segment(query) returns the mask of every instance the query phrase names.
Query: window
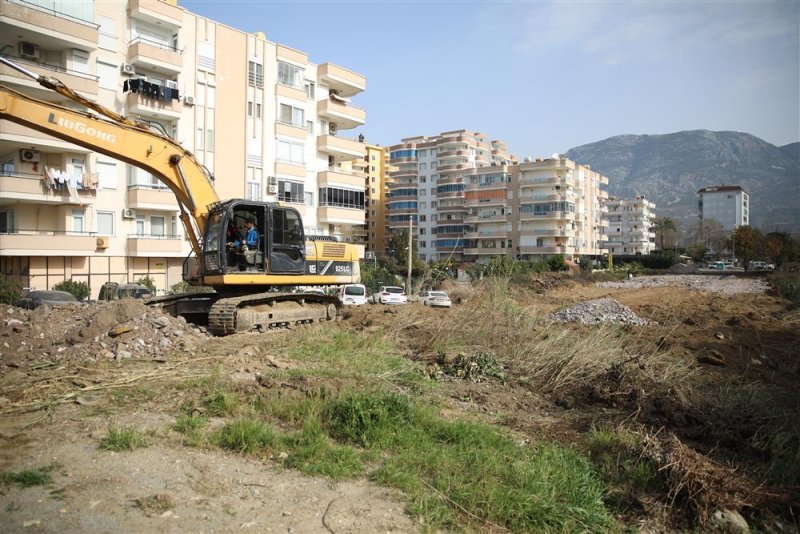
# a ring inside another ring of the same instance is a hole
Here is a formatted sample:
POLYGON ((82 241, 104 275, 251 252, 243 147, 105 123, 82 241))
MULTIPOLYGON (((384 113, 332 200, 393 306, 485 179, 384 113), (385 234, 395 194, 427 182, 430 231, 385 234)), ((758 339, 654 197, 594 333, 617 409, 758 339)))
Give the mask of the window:
POLYGON ((206 70, 213 71, 215 68, 215 51, 214 44, 209 42, 203 41, 198 44, 198 66, 206 70))
POLYGON ((72 232, 77 233, 83 233, 84 229, 84 210, 73 209, 71 213, 72 225, 72 232))
POLYGON ((144 215, 137 215, 135 224, 136 228, 136 236, 145 236, 145 219, 144 215))
POLYGON ((117 35, 116 24, 113 18, 97 15, 97 21, 99 24, 99 38, 98 43, 99 47, 116 52, 117 50, 117 35))
POLYGON ((99 183, 100 189, 117 189, 117 171, 115 163, 97 161, 97 168, 99 176, 99 183))
POLYGON ((295 182, 279 180, 278 185, 278 200, 281 201, 293 203, 304 203, 305 199, 304 188, 304 184, 299 182, 295 182))
POLYGON ((282 61, 278 61, 278 83, 288 86, 296 88, 301 90, 305 89, 304 84, 304 70, 300 67, 282 61))
POLYGON ((179 237, 177 218, 177 217, 173 215, 170 219, 170 236, 173 237, 179 237))
POLYGON ((249 200, 261 201, 261 182, 248 180, 247 185, 247 194, 246 198, 249 200))
POLYGON ((301 108, 297 108, 287 104, 280 104, 279 115, 279 122, 299 127, 305 127, 304 110, 301 108))
POLYGON ((113 64, 106 63, 99 61, 97 63, 97 73, 99 80, 99 87, 105 89, 116 91, 118 90, 117 84, 118 76, 118 66, 113 64))
POLYGON ((263 65, 259 63, 252 61, 248 61, 248 84, 257 88, 263 88, 263 65))
POLYGON ((114 236, 114 212, 105 212, 97 211, 97 234, 101 236, 114 236))
POLYGON ((253 103, 252 101, 248 101, 247 104, 247 116, 252 118, 253 116, 253 103))
POLYGON ((197 133, 195 150, 199 150, 197 151, 203 150, 204 146, 204 129, 202 128, 197 128, 197 133))
POLYGON ((256 117, 257 119, 261 119, 262 117, 262 104, 258 103, 256 105, 256 117))
POLYGON ((156 237, 165 237, 165 218, 162 216, 151 216, 150 224, 151 226, 151 236, 156 237))
POLYGON ((72 63, 71 68, 75 71, 84 74, 89 74, 89 54, 84 51, 76 49, 72 49, 72 63))
POLYGON ((278 147, 276 160, 284 162, 303 165, 305 163, 304 154, 304 145, 301 143, 292 142, 279 139, 277 143, 278 147))
POLYGON ((72 169, 71 176, 73 179, 73 183, 82 183, 82 178, 85 171, 85 160, 81 158, 71 158, 71 165, 72 169))
POLYGON ((214 139, 213 130, 211 129, 207 129, 206 132, 206 151, 209 152, 213 152, 214 150, 214 139))
POLYGON ((365 205, 365 195, 364 191, 360 191, 341 189, 329 187, 327 188, 320 188, 319 192, 320 196, 320 206, 340 207, 345 208, 363 209, 365 205))
POLYGON ((310 99, 315 99, 315 83, 313 82, 306 82, 305 86, 306 92, 306 96, 310 99))
POLYGON ((16 230, 14 212, 13 210, 8 210, 4 211, 0 211, 0 234, 10 233, 14 233, 16 230))

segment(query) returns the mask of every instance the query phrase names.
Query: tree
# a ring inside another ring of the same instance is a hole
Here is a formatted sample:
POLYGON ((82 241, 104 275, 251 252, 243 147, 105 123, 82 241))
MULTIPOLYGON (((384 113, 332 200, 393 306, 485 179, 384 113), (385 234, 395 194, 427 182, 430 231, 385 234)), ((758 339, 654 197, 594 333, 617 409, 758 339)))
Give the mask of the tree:
POLYGON ((693 261, 698 262, 703 260, 708 249, 706 245, 701 243, 697 243, 689 246, 686 251, 686 254, 691 257, 693 261))
POLYGON ((142 285, 143 285, 149 289, 153 295, 156 295, 156 287, 154 279, 148 275, 145 275, 135 282, 142 285))
MULTIPOLYGON (((389 260, 383 264, 396 273, 404 276, 407 275, 408 248, 408 229, 403 229, 392 236, 388 244, 389 260)), ((428 267, 426 263, 418 258, 417 249, 417 241, 412 239, 412 277, 418 277, 424 275, 428 267)))
POLYGON ((657 241, 659 244, 659 249, 664 251, 667 247, 671 248, 677 245, 677 234, 678 230, 677 223, 672 219, 668 217, 657 217, 654 221, 654 227, 657 241))
POLYGON ((758 229, 754 229, 750 226, 738 226, 732 233, 731 238, 731 247, 734 252, 736 257, 740 258, 745 265, 750 261, 755 260, 760 254, 761 243, 763 238, 762 234, 758 229))
POLYGON ((725 248, 728 238, 723 226, 720 222, 714 219, 703 219, 698 222, 696 234, 696 242, 704 244, 710 251, 719 254, 725 248))
POLYGON ((79 301, 83 300, 90 295, 90 289, 87 283, 82 281, 65 280, 54 285, 53 289, 56 290, 69 292, 71 294, 79 301))

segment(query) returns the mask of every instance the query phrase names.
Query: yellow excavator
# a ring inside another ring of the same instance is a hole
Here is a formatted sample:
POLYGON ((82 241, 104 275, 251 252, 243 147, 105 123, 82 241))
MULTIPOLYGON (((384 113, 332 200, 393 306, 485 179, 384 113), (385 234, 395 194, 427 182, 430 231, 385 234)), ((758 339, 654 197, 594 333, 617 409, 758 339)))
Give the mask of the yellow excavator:
POLYGON ((79 111, 36 99, 0 84, 0 117, 141 168, 159 179, 175 194, 181 219, 194 253, 184 262, 183 277, 189 284, 213 287, 214 292, 171 295, 153 299, 150 303, 200 324, 206 324, 210 332, 220 335, 335 319, 342 302, 337 297, 313 293, 294 293, 287 290, 292 286, 335 285, 360 282, 358 254, 353 245, 334 241, 327 236, 306 238, 300 213, 294 208, 276 203, 236 199, 221 201, 216 192, 211 174, 191 153, 168 136, 152 130, 148 124, 122 115, 78 94, 56 78, 36 74, 1 56, 0 62, 34 79, 41 85, 88 109, 79 111), (257 231, 245 234, 253 226, 257 231))

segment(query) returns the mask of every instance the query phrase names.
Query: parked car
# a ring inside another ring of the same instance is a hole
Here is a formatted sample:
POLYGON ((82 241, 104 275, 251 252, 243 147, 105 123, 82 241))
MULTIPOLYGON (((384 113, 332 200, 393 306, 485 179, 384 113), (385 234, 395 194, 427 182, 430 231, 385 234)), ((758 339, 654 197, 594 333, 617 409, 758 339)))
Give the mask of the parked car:
POLYGON ((30 292, 18 301, 18 306, 28 309, 35 309, 42 305, 59 306, 71 306, 84 304, 79 301, 72 294, 65 291, 51 290, 35 290, 30 292))
POLYGON ((141 299, 153 296, 151 290, 145 285, 133 283, 127 283, 121 284, 114 282, 105 282, 101 288, 98 297, 98 301, 108 301, 117 300, 123 298, 128 298, 141 299))
POLYGON ((380 304, 408 304, 408 298, 405 292, 404 288, 396 286, 381 286, 377 292, 373 295, 373 301, 380 304))
POLYGON ((294 292, 299 293, 310 293, 322 295, 326 295, 326 294, 325 290, 319 287, 300 287, 294 292))
POLYGON ((363 305, 367 303, 367 292, 366 287, 362 284, 345 284, 340 287, 338 296, 344 305, 363 305))
POLYGON ((763 261, 752 261, 748 263, 748 270, 753 271, 770 271, 774 270, 774 265, 763 261))
POLYGON ((424 306, 437 307, 451 307, 451 300, 446 292, 442 291, 425 291, 420 295, 419 300, 424 306))

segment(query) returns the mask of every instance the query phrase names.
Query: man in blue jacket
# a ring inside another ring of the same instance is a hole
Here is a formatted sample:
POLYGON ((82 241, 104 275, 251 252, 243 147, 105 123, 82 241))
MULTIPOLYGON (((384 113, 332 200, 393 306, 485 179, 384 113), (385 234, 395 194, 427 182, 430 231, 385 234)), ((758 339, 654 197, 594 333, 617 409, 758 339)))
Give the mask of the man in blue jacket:
POLYGON ((241 248, 242 252, 248 249, 258 249, 259 236, 257 228, 255 226, 255 221, 253 217, 249 217, 246 222, 246 226, 247 232, 244 240, 237 240, 232 243, 235 250, 239 250, 241 248))

